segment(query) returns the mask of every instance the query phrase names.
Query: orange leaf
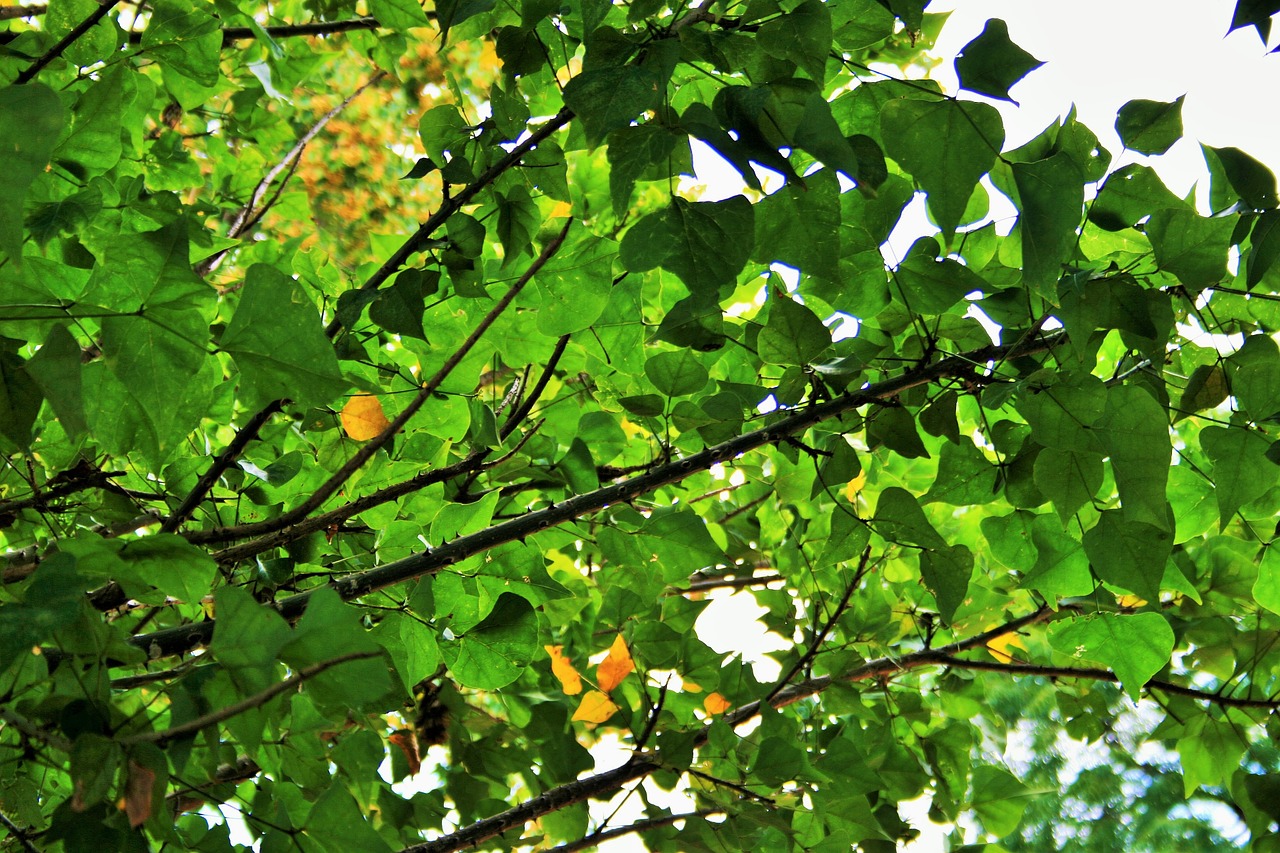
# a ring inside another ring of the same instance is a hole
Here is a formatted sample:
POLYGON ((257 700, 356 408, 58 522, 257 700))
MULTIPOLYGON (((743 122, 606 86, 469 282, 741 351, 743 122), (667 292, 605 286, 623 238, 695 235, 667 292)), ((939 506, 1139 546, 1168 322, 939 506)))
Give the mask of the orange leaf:
POLYGON ((553 673, 560 682, 564 693, 568 695, 578 695, 582 690, 582 685, 580 675, 569 660, 562 653, 562 645, 549 645, 544 647, 551 658, 553 673))
POLYGON ((613 690, 630 673, 634 670, 634 664, 624 639, 619 633, 614 641, 605 660, 601 662, 597 668, 597 683, 600 689, 607 693, 613 690))
POLYGON ((717 692, 713 692, 704 699, 703 707, 706 712, 711 715, 718 715, 728 710, 732 705, 727 699, 717 692))
POLYGON ((619 706, 612 702, 607 695, 599 691, 593 690, 587 692, 582 698, 579 706, 572 718, 573 721, 581 721, 593 723, 603 723, 619 710, 619 706))
POLYGON ((393 732, 387 739, 402 751, 407 761, 411 776, 416 775, 421 768, 421 763, 417 738, 412 729, 402 729, 393 732))
POLYGON ((340 418, 343 428, 349 437, 358 441, 364 441, 376 437, 390 424, 384 413, 383 407, 376 396, 365 394, 359 394, 350 398, 341 411, 340 418))
POLYGON ((136 828, 144 823, 152 813, 152 792, 156 777, 155 772, 130 760, 124 799, 124 810, 128 816, 131 827, 136 828))

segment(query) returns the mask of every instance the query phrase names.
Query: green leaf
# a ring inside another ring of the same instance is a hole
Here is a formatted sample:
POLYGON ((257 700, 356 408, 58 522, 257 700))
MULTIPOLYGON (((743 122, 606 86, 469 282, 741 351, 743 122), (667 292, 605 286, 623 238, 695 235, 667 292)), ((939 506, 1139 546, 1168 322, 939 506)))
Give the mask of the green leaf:
POLYGON ((429 22, 425 12, 416 0, 370 0, 369 9, 369 14, 385 27, 398 30, 405 30, 415 27, 429 26, 429 22))
POLYGON ((948 548, 921 551, 919 555, 921 578, 935 597, 940 615, 944 623, 951 623, 956 610, 965 600, 974 566, 973 553, 964 544, 948 548))
POLYGON ((625 126, 611 132, 607 136, 610 192, 614 215, 620 218, 627 212, 636 182, 655 164, 665 164, 675 148, 679 138, 668 129, 656 124, 643 124, 634 126, 625 126))
POLYGON ((1039 795, 1020 782, 1017 778, 1002 768, 985 765, 974 768, 972 808, 983 823, 984 828, 998 837, 1011 834, 1016 830, 1028 805, 1039 795))
POLYGON ((1217 160, 1231 187, 1246 207, 1258 210, 1277 208, 1277 191, 1275 175, 1267 166, 1239 149, 1234 147, 1218 148, 1201 145, 1206 161, 1212 158, 1217 160))
POLYGON ((645 374, 659 391, 670 397, 687 395, 696 393, 704 388, 709 378, 708 370, 690 353, 685 350, 675 352, 660 352, 646 360, 644 368, 645 374))
POLYGON ((1143 387, 1123 385, 1108 389, 1105 411, 1099 425, 1103 446, 1110 459, 1125 519, 1132 522, 1142 522, 1167 531, 1170 524, 1168 504, 1165 495, 1171 453, 1167 413, 1143 387))
POLYGON ((1138 164, 1129 164, 1117 170, 1108 176, 1100 191, 1089 207, 1089 219, 1100 227, 1113 231, 1122 230, 1136 225, 1143 219, 1162 209, 1192 210, 1189 205, 1170 191, 1152 168, 1138 164))
POLYGON ((1280 349, 1270 335, 1250 335, 1238 351, 1226 359, 1226 372, 1231 394, 1235 397, 1239 409, 1253 420, 1260 421, 1280 413, 1280 349))
POLYGON ((587 69, 568 82, 563 91, 564 104, 581 118, 590 144, 597 145, 612 131, 626 127, 643 112, 656 108, 661 102, 665 87, 664 82, 653 70, 633 65, 587 69))
POLYGON ((214 604, 217 620, 210 648, 212 655, 226 670, 243 694, 250 695, 261 691, 274 679, 280 651, 290 639, 289 626, 276 611, 256 602, 245 589, 237 587, 224 587, 215 593, 214 604))
POLYGON ((1237 511, 1246 504, 1260 497, 1276 484, 1280 470, 1268 457, 1269 442, 1261 433, 1245 428, 1208 426, 1200 431, 1200 444, 1213 466, 1214 492, 1217 498, 1221 528, 1225 529, 1237 511))
POLYGON ((192 0, 158 0, 153 6, 150 21, 142 33, 140 54, 159 60, 168 68, 203 87, 213 87, 219 79, 218 53, 222 43, 222 35, 217 18, 210 13, 204 3, 197 3, 192 0))
POLYGON ((984 104, 948 100, 933 102, 919 100, 895 100, 886 104, 881 113, 881 131, 886 154, 912 174, 927 194, 930 210, 945 235, 952 233, 959 222, 975 185, 991 167, 1004 142, 1004 128, 998 112, 994 108, 984 104))
POLYGON ((1076 162, 1065 152, 1060 151, 1049 158, 1028 163, 1013 163, 1012 170, 1023 208, 1020 218, 1024 277, 1030 286, 1041 292, 1049 292, 1061 274, 1063 262, 1069 258, 1077 239, 1076 230, 1082 220, 1084 179, 1076 162))
POLYGON ((987 291, 990 286, 983 278, 964 265, 951 258, 936 260, 925 257, 923 253, 913 253, 897 268, 894 280, 901 289, 902 297, 912 310, 925 314, 943 314, 971 293, 987 291))
POLYGON ((460 684, 479 690, 493 690, 511 684, 532 660, 538 647, 538 628, 536 612, 525 598, 512 594, 503 594, 485 619, 461 635, 440 640, 440 648, 444 661, 460 684))
POLYGON ((16 263, 21 263, 23 231, 23 206, 29 189, 38 176, 43 173, 66 122, 66 111, 56 93, 40 82, 0 89, 0 150, 6 151, 5 166, 0 172, 0 250, 16 263))
POLYGON ((1164 209, 1152 214, 1145 230, 1151 240, 1156 261, 1160 268, 1177 277, 1182 284, 1188 287, 1198 289, 1218 283, 1227 276, 1227 257, 1235 222, 1234 217, 1210 218, 1202 217, 1190 210, 1164 209))
POLYGON ((1009 39, 1007 25, 1002 19, 992 18, 987 21, 981 34, 963 47, 953 63, 962 88, 995 98, 1017 103, 1009 95, 1009 89, 1026 75, 1044 64, 1009 39))
POLYGON ((1180 96, 1172 103, 1138 99, 1129 101, 1118 111, 1115 126, 1116 131, 1125 147, 1146 155, 1162 155, 1182 137, 1183 129, 1181 111, 1185 96, 1180 96))
POLYGON ((1051 627, 1049 635, 1050 642, 1057 651, 1072 658, 1098 662, 1111 669, 1119 679, 1126 692, 1133 701, 1137 701, 1145 684, 1168 664, 1175 638, 1167 621, 1159 613, 1120 614, 1098 613, 1091 617, 1062 620, 1051 627))
POLYGON ((43 400, 43 395, 38 384, 31 375, 24 360, 13 352, 0 352, 0 434, 22 450, 26 450, 30 444, 32 427, 36 420, 43 400))
POLYGON ((1035 457, 1033 475, 1035 484, 1052 502, 1060 518, 1065 522, 1073 516, 1082 507, 1094 499, 1102 485, 1104 478, 1103 454, 1085 450, 1046 448, 1035 457))
POLYGON ((626 268, 633 271, 645 271, 659 266, 678 275, 692 293, 714 293, 719 287, 733 282, 744 267, 753 249, 754 208, 743 196, 736 196, 719 202, 689 202, 676 196, 666 210, 646 216, 626 233, 619 247, 619 258, 626 268))
POLYGON ((943 445, 940 456, 937 475, 929 491, 922 499, 922 503, 942 502, 956 506, 990 503, 998 494, 996 486, 997 469, 972 442, 967 440, 955 444, 949 443, 943 445))
POLYGON ((241 372, 242 394, 253 406, 261 406, 275 399, 285 398, 308 404, 325 403, 343 391, 346 383, 341 376, 333 349, 324 334, 318 313, 298 282, 293 281, 272 267, 260 264, 249 268, 241 300, 220 342, 220 347, 231 355, 241 372))
POLYGON ((26 370, 50 404, 68 435, 80 435, 89 430, 85 418, 81 378, 81 363, 83 356, 80 346, 62 324, 52 328, 41 348, 26 364, 26 370))
POLYGON ((1262 552, 1262 557, 1258 567, 1258 573, 1252 589, 1254 599, 1258 604, 1275 613, 1280 614, 1280 555, 1274 547, 1268 546, 1262 552))
POLYGON ((805 274, 836 282, 840 280, 839 263, 841 249, 840 230, 841 218, 838 180, 831 170, 823 170, 807 177, 803 186, 792 181, 754 205, 756 230, 752 260, 764 264, 779 262, 798 269, 805 274))
POLYGON ((774 293, 768 301, 768 318, 757 339, 760 357, 765 363, 802 366, 810 363, 817 359, 831 345, 831 334, 813 311, 788 297, 774 293))
POLYGON ((375 830, 372 822, 368 821, 343 781, 335 778, 310 809, 305 826, 305 832, 321 849, 336 853, 343 851, 359 850, 371 853, 389 853, 393 849, 375 830))
POLYGON ((756 37, 761 48, 771 56, 793 62, 805 71, 812 80, 821 83, 825 80, 825 69, 832 40, 832 17, 827 4, 818 0, 805 0, 772 20, 761 25, 756 37))
POLYGON ((91 174, 100 174, 107 171, 119 161, 122 151, 120 128, 123 120, 124 68, 118 68, 103 75, 80 95, 72 111, 69 132, 59 144, 52 155, 55 160, 74 162, 91 174))
POLYGON ((581 233, 538 272, 535 280, 541 299, 537 321, 538 331, 550 337, 573 333, 590 327, 602 316, 609 301, 614 262, 618 252, 617 243, 581 233))
POLYGON ((1250 248, 1246 256, 1246 288, 1251 289, 1261 283, 1266 275, 1274 266, 1276 261, 1280 256, 1280 211, 1269 210, 1259 216, 1250 235, 1250 248))
POLYGON ((1097 575, 1103 581, 1130 591, 1147 601, 1158 601, 1166 564, 1172 552, 1173 540, 1172 534, 1153 525, 1126 520, 1119 510, 1106 510, 1100 514, 1098 522, 1084 534, 1083 545, 1097 575))

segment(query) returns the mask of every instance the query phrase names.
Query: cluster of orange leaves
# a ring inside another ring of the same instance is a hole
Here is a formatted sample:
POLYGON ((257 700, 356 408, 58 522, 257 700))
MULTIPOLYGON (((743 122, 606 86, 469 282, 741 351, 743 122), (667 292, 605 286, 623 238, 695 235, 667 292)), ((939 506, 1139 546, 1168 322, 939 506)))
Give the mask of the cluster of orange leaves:
MULTIPOLYGON (((453 44, 442 55, 438 50, 438 34, 424 32, 399 60, 398 81, 389 77, 363 91, 319 132, 301 158, 296 175, 309 199, 313 223, 269 217, 264 228, 287 237, 303 237, 303 249, 325 239, 327 248, 353 260, 366 250, 368 233, 411 233, 441 201, 441 187, 438 173, 417 181, 398 182, 413 167, 416 157, 425 156, 417 131, 417 118, 439 102, 453 100, 448 84, 450 78, 467 81, 467 87, 483 93, 496 77, 501 65, 490 42, 453 44)), ((371 72, 362 64, 338 61, 333 64, 321 90, 309 86, 293 94, 303 121, 319 119, 363 83, 371 72)))
MULTIPOLYGON (((594 724, 600 724, 610 719, 621 708, 608 696, 635 668, 629 649, 621 635, 617 635, 604 659, 596 668, 595 688, 584 693, 572 720, 594 724)), ((571 697, 583 692, 582 678, 572 663, 563 653, 563 645, 546 645, 545 649, 550 657, 553 675, 558 679, 565 694, 571 697)), ((704 709, 711 715, 722 713, 732 705, 719 693, 710 693, 704 701, 704 709)), ((687 692, 697 692, 701 689, 687 680, 683 685, 687 692)))

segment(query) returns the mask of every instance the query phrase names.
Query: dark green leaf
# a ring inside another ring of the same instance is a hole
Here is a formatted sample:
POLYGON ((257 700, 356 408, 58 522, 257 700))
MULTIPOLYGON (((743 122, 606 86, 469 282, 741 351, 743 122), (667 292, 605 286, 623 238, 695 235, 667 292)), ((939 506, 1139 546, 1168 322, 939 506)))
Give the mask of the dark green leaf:
POLYGON ((1115 129, 1125 147, 1146 155, 1156 155, 1163 154, 1182 137, 1183 129, 1181 111, 1185 96, 1181 96, 1171 103, 1139 99, 1130 101, 1118 111, 1115 129))
POLYGON ((987 21, 981 34, 962 48, 953 65, 962 88, 1017 104, 1009 95, 1009 88, 1029 73, 1044 64, 1009 39, 1007 25, 1002 19, 992 18, 987 21))
POLYGON ((66 121, 66 111, 56 93, 42 83, 0 88, 0 150, 6 151, 6 166, 0 173, 0 249, 15 263, 20 263, 23 232, 23 206, 29 188, 46 167, 66 121))

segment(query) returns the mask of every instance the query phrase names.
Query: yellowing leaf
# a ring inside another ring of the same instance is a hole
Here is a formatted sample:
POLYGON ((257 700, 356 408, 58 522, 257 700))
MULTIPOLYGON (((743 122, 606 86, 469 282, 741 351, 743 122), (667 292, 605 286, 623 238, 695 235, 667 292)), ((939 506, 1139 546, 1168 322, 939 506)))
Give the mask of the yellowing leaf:
POLYGON ((388 738, 389 742, 398 747, 404 755, 410 772, 410 777, 415 775, 421 770, 421 759, 418 741, 414 731, 410 729, 402 729, 393 732, 388 738))
POLYGON ((607 695, 599 691, 593 690, 588 692, 583 696, 578 708, 572 718, 573 721, 581 721, 593 723, 603 723, 619 710, 619 706, 612 702, 607 695))
POLYGON ((1007 664, 1012 662, 1014 657, 1009 650, 1014 649, 1027 650, 1020 636, 1014 632, 1009 632, 996 637, 988 642, 986 648, 998 662, 1007 664))
POLYGON ((1117 603, 1120 607, 1128 609, 1134 609, 1146 605, 1147 601, 1139 596, 1132 594, 1125 594, 1117 597, 1117 603))
POLYGON ((630 673, 634 670, 634 664, 626 644, 621 635, 617 635, 605 660, 601 662, 597 668, 597 686, 606 693, 611 691, 630 673))
POLYGON ((391 422, 386 418, 382 405, 376 396, 365 394, 360 394, 351 397, 341 411, 340 418, 344 430, 350 438, 359 441, 364 441, 379 435, 391 422))
POLYGON ((717 692, 713 692, 705 697, 703 705, 705 711, 711 715, 717 715, 722 713, 729 709, 733 705, 727 699, 717 692))
POLYGON ((682 692, 691 693, 701 693, 703 689, 701 686, 691 681, 681 678, 681 688, 682 692))
POLYGON ((561 645, 548 645, 544 647, 550 656, 552 664, 552 672, 560 682, 564 693, 568 695, 576 695, 582 691, 582 685, 580 675, 569 660, 563 655, 561 645))
POLYGON ((866 474, 864 469, 857 474, 846 486, 844 492, 846 498, 850 501, 854 501, 865 485, 866 481, 866 474))

